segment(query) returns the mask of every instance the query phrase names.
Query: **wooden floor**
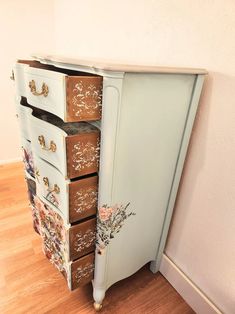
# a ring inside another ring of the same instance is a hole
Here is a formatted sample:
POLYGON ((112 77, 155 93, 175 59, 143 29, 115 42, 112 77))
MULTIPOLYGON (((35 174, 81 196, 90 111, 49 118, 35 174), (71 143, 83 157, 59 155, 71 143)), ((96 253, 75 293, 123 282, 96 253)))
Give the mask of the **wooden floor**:
MULTIPOLYGON (((35 314, 40 313, 94 313, 92 295, 92 288, 90 284, 74 291, 70 292, 62 275, 50 264, 41 251, 41 242, 39 237, 33 230, 31 223, 31 215, 26 194, 26 190, 21 163, 17 163, 0 166, 0 313, 8 313, 12 314, 23 313, 30 313, 35 314)), ((114 285, 108 290, 101 313, 121 314, 130 313, 159 313, 163 314, 176 313, 182 314, 194 313, 191 309, 160 273, 153 276, 146 265, 134 275, 114 285)))

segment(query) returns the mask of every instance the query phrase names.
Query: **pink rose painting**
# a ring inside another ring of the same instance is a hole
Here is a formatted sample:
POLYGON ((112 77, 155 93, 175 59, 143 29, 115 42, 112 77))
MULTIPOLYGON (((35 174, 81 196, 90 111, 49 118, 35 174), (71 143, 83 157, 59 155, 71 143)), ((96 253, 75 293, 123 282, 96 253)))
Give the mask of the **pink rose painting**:
POLYGON ((106 204, 99 208, 97 218, 97 237, 96 242, 99 255, 100 254, 102 254, 112 238, 114 238, 114 234, 118 233, 122 227, 124 223, 125 220, 129 217, 136 214, 133 212, 127 212, 128 206, 129 208, 130 203, 129 202, 126 206, 122 205, 116 205, 112 207, 111 207, 106 204))
POLYGON ((103 221, 107 221, 111 216, 114 211, 112 207, 101 207, 99 210, 99 216, 102 222, 103 221))

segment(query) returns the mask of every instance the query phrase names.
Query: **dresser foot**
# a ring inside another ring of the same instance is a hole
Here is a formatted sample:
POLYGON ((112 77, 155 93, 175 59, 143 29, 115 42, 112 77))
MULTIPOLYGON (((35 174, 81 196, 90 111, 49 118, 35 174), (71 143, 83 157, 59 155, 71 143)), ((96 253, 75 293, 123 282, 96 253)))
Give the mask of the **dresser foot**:
POLYGON ((96 311, 100 311, 102 307, 102 303, 105 296, 105 291, 106 293, 105 289, 97 288, 94 287, 93 293, 94 303, 94 308, 96 311))
POLYGON ((97 311, 97 312, 101 310, 102 308, 102 304, 94 302, 94 305, 93 303, 95 311, 97 311))

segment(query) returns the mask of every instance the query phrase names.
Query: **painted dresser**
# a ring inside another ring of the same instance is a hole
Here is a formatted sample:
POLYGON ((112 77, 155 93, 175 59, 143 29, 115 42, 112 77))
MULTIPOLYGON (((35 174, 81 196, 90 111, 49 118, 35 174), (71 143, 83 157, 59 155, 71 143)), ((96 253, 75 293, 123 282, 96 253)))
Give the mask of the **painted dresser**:
POLYGON ((91 60, 77 60, 53 56, 38 56, 30 60, 20 60, 15 64, 13 76, 16 87, 16 102, 22 137, 22 151, 34 228, 41 237, 43 250, 46 256, 64 276, 71 290, 92 281, 95 310, 100 310, 107 289, 116 282, 133 274, 145 264, 150 262, 150 268, 153 273, 158 271, 166 239, 185 157, 206 71, 202 69, 168 68, 114 64, 91 60))

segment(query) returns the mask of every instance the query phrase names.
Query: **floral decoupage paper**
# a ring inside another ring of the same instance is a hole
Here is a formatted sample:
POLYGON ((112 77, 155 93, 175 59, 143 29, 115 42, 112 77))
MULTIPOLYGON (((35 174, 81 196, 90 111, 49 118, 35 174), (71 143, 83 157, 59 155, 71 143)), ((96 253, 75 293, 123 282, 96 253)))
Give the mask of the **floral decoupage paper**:
POLYGON ((99 208, 97 216, 97 235, 96 242, 97 246, 98 254, 102 254, 107 246, 109 245, 110 241, 114 238, 115 234, 119 233, 126 219, 135 214, 134 212, 128 212, 128 208, 130 204, 129 202, 127 205, 116 205, 112 207, 111 207, 106 204, 99 208))

